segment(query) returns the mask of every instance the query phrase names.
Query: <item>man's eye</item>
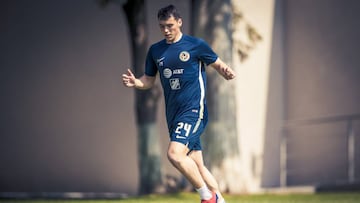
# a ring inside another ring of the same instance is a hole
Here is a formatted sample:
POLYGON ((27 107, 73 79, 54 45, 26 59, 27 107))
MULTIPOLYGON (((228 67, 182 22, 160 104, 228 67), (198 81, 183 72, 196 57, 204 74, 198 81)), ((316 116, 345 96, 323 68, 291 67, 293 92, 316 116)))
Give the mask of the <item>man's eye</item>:
POLYGON ((163 29, 171 29, 173 26, 173 24, 168 24, 170 25, 160 25, 160 28, 163 29))

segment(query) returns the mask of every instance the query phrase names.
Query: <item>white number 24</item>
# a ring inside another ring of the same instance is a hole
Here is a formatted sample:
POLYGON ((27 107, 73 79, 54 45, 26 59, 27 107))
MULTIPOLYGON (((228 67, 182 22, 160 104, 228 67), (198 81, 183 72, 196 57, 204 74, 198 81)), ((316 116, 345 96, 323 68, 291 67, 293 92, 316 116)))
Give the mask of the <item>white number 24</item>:
POLYGON ((185 136, 188 137, 189 133, 190 133, 191 127, 192 125, 187 123, 179 122, 175 131, 175 133, 181 134, 181 130, 184 129, 186 132, 185 136))

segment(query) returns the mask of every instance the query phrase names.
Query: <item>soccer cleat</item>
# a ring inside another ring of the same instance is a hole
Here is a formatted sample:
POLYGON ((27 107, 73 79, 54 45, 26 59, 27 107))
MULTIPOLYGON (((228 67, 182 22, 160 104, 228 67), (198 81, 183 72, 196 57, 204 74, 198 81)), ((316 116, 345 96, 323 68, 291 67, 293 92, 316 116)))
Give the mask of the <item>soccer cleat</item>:
POLYGON ((201 200, 201 203, 218 203, 218 197, 216 193, 212 192, 212 198, 208 200, 201 200))

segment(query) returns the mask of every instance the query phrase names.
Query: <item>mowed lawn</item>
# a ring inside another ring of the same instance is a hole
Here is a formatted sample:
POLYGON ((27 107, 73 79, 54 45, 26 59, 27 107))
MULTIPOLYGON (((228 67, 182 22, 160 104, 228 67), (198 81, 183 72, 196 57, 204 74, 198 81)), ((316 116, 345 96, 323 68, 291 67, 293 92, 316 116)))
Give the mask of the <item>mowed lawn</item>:
MULTIPOLYGON (((280 195, 225 195, 228 203, 360 203, 360 193, 353 192, 351 193, 331 193, 309 194, 302 194, 280 195)), ((23 200, 1 199, 0 200, 1 203, 13 203, 62 203, 60 202, 69 203, 199 203, 198 195, 195 193, 177 193, 179 194, 159 195, 150 195, 146 196, 129 198, 125 199, 103 200, 36 200, 23 200)))

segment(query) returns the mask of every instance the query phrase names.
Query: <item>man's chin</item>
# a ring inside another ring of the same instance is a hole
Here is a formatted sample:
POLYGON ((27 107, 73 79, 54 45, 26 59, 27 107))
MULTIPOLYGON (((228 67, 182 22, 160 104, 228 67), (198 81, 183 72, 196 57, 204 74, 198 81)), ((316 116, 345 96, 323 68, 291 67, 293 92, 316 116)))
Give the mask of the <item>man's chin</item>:
POLYGON ((167 42, 173 42, 175 40, 171 37, 167 37, 165 38, 167 42))

